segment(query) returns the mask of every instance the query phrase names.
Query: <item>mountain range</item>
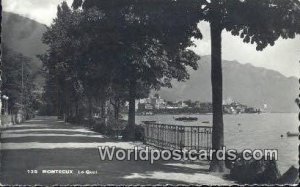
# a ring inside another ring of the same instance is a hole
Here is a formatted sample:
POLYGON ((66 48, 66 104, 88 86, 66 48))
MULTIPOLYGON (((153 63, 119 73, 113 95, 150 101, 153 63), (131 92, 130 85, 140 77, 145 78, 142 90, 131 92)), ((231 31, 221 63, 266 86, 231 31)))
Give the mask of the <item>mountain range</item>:
POLYGON ((41 39, 43 34, 46 30, 46 25, 40 23, 28 18, 13 13, 7 12, 2 12, 2 42, 7 46, 15 51, 20 53, 32 59, 31 66, 32 72, 37 75, 35 81, 38 86, 42 86, 44 79, 41 74, 42 62, 36 56, 42 54, 47 50, 47 46, 42 43, 41 39))
MULTIPOLYGON (((295 100, 299 93, 298 89, 299 85, 298 81, 296 77, 287 77, 276 71, 254 66, 250 64, 242 64, 236 61, 231 61, 223 60, 223 99, 230 98, 243 104, 261 108, 266 104, 271 112, 297 112, 297 106, 295 100)), ((7 12, 3 12, 2 16, 2 26, 3 30, 2 37, 3 41, 8 47, 29 57, 32 58, 32 66, 35 73, 39 73, 43 63, 35 56, 45 52, 48 47, 41 42, 42 35, 46 30, 46 26, 28 18, 15 14, 7 12)), ((163 88, 158 92, 164 99, 173 101, 180 100, 186 100, 190 99, 195 101, 198 100, 201 102, 211 102, 210 56, 202 56, 198 63, 199 67, 197 71, 189 69, 190 79, 184 82, 179 82, 173 81, 173 88, 163 88)), ((39 86, 43 86, 43 77, 39 75, 36 81, 39 86)))
MULTIPOLYGON (((279 72, 259 67, 256 67, 250 64, 242 64, 236 61, 231 61, 223 60, 222 64, 223 68, 223 98, 225 99, 230 98, 243 104, 254 107, 263 108, 266 103, 268 111, 277 112, 297 112, 297 107, 295 100, 299 93, 298 89, 299 85, 298 81, 296 77, 286 77, 279 72)), ((202 56, 200 61, 198 63, 199 68, 196 71, 189 69, 190 79, 182 82, 173 81, 173 88, 162 88, 159 92, 162 98, 173 101, 180 100, 186 100, 190 99, 195 101, 206 102, 211 102, 212 93, 211 90, 211 77, 210 79, 211 67, 210 63, 211 59, 210 56, 202 56)))

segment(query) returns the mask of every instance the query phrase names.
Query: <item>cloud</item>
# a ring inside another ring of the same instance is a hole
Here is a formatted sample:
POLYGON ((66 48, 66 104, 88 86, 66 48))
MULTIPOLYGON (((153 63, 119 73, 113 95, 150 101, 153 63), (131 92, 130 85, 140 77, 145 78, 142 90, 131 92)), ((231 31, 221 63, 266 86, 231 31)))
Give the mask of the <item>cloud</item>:
MULTIPOLYGON (((4 11, 13 12, 32 19, 44 24, 49 25, 51 24, 53 19, 56 15, 57 9, 57 5, 63 2, 65 0, 2 0, 2 6, 4 11)), ((72 4, 73 0, 66 0, 69 6, 70 5, 72 4)))

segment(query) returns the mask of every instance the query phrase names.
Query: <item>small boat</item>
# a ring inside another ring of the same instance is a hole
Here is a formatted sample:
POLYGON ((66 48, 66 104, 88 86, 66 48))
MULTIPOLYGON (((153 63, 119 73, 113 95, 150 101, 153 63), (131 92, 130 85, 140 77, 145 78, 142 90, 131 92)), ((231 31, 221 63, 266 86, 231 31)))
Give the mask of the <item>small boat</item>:
POLYGON ((299 133, 293 132, 289 132, 288 130, 287 135, 288 137, 297 136, 299 136, 299 133))
POLYGON ((209 124, 211 122, 207 121, 203 121, 202 123, 209 124))
POLYGON ((142 121, 142 123, 147 124, 152 124, 157 122, 155 121, 142 121))
POLYGON ((199 119, 196 117, 179 117, 174 119, 177 121, 196 121, 199 119))

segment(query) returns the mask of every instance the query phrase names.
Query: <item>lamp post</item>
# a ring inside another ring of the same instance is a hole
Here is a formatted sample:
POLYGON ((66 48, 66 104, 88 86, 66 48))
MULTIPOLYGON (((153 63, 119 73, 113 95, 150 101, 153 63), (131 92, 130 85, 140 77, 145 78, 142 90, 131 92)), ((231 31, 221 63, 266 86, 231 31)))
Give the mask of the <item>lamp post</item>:
POLYGON ((6 113, 9 114, 9 102, 8 104, 9 97, 7 95, 6 106, 6 113))
MULTIPOLYGON (((2 124, 2 100, 0 97, 0 127, 2 124)), ((2 71, 0 68, 0 95, 1 97, 2 83, 2 71)), ((0 61, 0 67, 1 69, 2 62, 1 58, 0 61)))
POLYGON ((2 97, 5 102, 4 103, 4 115, 8 115, 8 101, 9 97, 5 95, 2 96, 2 97))
MULTIPOLYGON (((2 85, 2 58, 0 58, 0 95, 1 97, 2 85)), ((2 101, 0 97, 0 127, 2 124, 2 115, 1 111, 2 107, 2 101)), ((0 52, 3 52, 1 50, 0 48, 0 52)), ((1 21, 1 17, 0 19, 1 21)), ((1 45, 1 41, 0 43, 1 45)))
MULTIPOLYGON (((2 99, 0 98, 0 127, 2 124, 2 99)), ((0 91, 0 95, 1 97, 1 89, 0 91)), ((0 78, 1 80, 1 76, 0 78)))

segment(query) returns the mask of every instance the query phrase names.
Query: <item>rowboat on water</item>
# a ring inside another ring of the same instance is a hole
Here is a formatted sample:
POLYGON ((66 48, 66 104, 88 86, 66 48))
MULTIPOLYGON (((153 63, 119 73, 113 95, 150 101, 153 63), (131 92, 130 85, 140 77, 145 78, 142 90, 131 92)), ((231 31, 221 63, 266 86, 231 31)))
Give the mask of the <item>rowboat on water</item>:
POLYGON ((287 135, 288 137, 297 136, 299 136, 299 133, 295 132, 289 132, 288 130, 287 135))
POLYGON ((147 124, 153 124, 157 122, 153 120, 149 121, 142 121, 142 123, 147 124))
POLYGON ((187 122, 192 121, 196 121, 199 119, 196 117, 179 117, 174 119, 177 121, 186 121, 187 122))

